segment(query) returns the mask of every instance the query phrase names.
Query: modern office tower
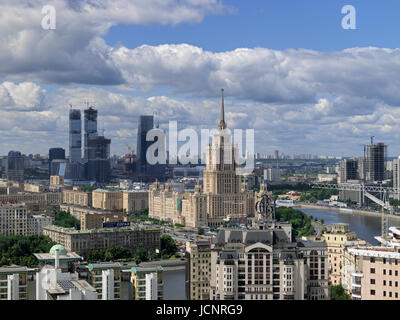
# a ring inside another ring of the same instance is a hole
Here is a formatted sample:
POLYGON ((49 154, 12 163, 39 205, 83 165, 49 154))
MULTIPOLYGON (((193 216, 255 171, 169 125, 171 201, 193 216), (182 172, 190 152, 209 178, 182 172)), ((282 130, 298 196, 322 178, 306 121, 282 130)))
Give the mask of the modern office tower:
POLYGON ((279 150, 275 150, 274 153, 274 158, 275 160, 279 159, 279 150))
POLYGON ((24 181, 24 158, 19 151, 10 151, 7 156, 6 159, 6 164, 5 168, 6 174, 6 178, 11 181, 15 181, 22 182, 24 181))
POLYGON ((54 262, 54 266, 50 265, 45 265, 40 271, 36 273, 36 300, 97 300, 98 296, 97 292, 89 283, 84 280, 79 280, 79 275, 75 272, 71 272, 67 271, 61 267, 60 256, 66 256, 67 252, 63 246, 55 245, 50 249, 50 253, 53 257, 54 262))
POLYGON ((64 160, 65 158, 65 149, 61 148, 50 148, 49 151, 49 162, 53 160, 59 159, 60 160, 64 160))
POLYGON ((121 296, 121 263, 105 262, 103 263, 94 263, 88 265, 89 275, 89 282, 97 291, 99 300, 120 300, 121 296))
POLYGON ((394 198, 398 200, 400 200, 400 155, 398 158, 393 160, 393 188, 397 189, 399 191, 395 191, 394 194, 394 198))
POLYGON ((68 160, 64 159, 65 160, 59 159, 54 159, 56 160, 52 160, 49 164, 49 175, 52 176, 61 176, 66 177, 67 175, 67 170, 69 166, 68 160))
POLYGON ((6 204, 2 203, 4 204, 0 204, 0 234, 5 236, 14 235, 28 235, 27 211, 27 207, 22 204, 6 204))
POLYGON ((331 230, 323 234, 323 238, 326 243, 328 247, 329 280, 330 284, 335 285, 342 284, 342 278, 344 263, 344 254, 346 247, 351 246, 357 245, 366 244, 366 242, 357 238, 356 233, 349 230, 349 224, 343 223, 339 223, 331 226, 331 230))
POLYGON ((358 170, 358 160, 356 159, 343 159, 345 160, 340 161, 340 172, 339 176, 340 178, 340 183, 345 183, 349 180, 355 180, 359 179, 358 170))
POLYGON ((387 150, 387 146, 382 143, 367 145, 366 154, 366 182, 382 182, 384 179, 385 169, 385 165, 387 150))
POLYGON ((138 249, 142 248, 150 254, 160 249, 161 242, 160 238, 161 232, 159 228, 135 225, 124 227, 106 228, 91 230, 77 230, 73 228, 64 228, 52 225, 43 228, 43 234, 48 236, 54 241, 64 246, 69 251, 73 251, 86 257, 91 250, 105 250, 113 245, 125 247, 130 250, 132 254, 136 254, 138 249))
MULTIPOLYGON (((137 147, 136 174, 142 180, 152 180, 157 179, 162 182, 165 178, 165 172, 166 164, 150 164, 147 160, 146 154, 149 146, 156 142, 154 141, 146 141, 146 136, 148 132, 154 128, 154 117, 147 115, 140 115, 138 126, 137 147)), ((165 152, 165 150, 157 150, 156 152, 165 152)), ((154 129, 157 130, 162 130, 160 129, 154 129)), ((165 142, 164 145, 165 148, 165 142)))
POLYGON ((154 128, 154 117, 149 115, 141 115, 139 119, 138 127, 137 144, 137 158, 136 168, 138 173, 142 174, 146 174, 147 165, 146 154, 147 148, 153 143, 150 141, 146 141, 147 132, 154 128))
POLYGON ((64 160, 65 162, 65 149, 61 148, 50 148, 49 151, 49 174, 52 175, 51 171, 51 167, 52 161, 57 160, 64 160))
POLYGON ((345 252, 344 270, 343 277, 344 286, 351 295, 352 300, 400 300, 400 229, 397 227, 390 227, 390 238, 374 237, 381 243, 377 246, 365 245, 359 245, 347 248, 345 252))
POLYGON ((164 300, 164 295, 163 270, 162 266, 148 266, 144 267, 138 266, 131 268, 131 282, 133 286, 134 294, 133 300, 164 300))
POLYGON ((363 181, 365 181, 364 180, 366 176, 366 159, 362 157, 361 158, 357 158, 358 166, 358 171, 357 169, 358 174, 358 178, 363 181))
POLYGON ((87 179, 90 180, 96 181, 100 183, 109 182, 111 177, 111 173, 110 152, 111 139, 107 139, 103 136, 97 136, 91 139, 88 139, 88 160, 86 164, 87 166, 87 179))
POLYGON ((81 133, 82 129, 81 118, 81 111, 78 109, 70 109, 69 116, 69 148, 70 153, 69 155, 70 159, 70 163, 81 162, 82 156, 82 138, 81 133))
POLYGON ((291 235, 292 229, 290 223, 274 222, 264 226, 260 225, 253 229, 224 228, 220 230, 214 246, 211 251, 211 269, 210 300, 329 300, 327 249, 325 242, 292 241, 291 235))
POLYGON ((25 266, 6 266, 0 267, 0 300, 28 300, 27 283, 27 276, 29 269, 25 266))
POLYGON ((90 139, 94 139, 98 135, 97 128, 97 121, 98 111, 91 107, 85 110, 84 111, 84 153, 83 158, 86 163, 89 159, 89 141, 90 139))
POLYGON ((207 241, 197 241, 195 242, 186 242, 186 253, 185 284, 186 300, 210 300, 211 253, 211 244, 207 241))

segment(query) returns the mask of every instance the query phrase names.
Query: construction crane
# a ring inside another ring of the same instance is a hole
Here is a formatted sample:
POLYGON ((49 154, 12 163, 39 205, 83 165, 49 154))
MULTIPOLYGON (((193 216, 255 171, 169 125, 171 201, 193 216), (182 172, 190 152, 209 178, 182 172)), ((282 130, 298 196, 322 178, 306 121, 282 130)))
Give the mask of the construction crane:
POLYGON ((388 214, 384 213, 386 209, 389 214, 393 214, 394 210, 389 201, 389 193, 398 193, 399 189, 391 187, 384 187, 380 185, 372 186, 374 185, 355 184, 349 183, 335 184, 323 183, 319 183, 312 186, 313 189, 333 189, 341 191, 355 191, 362 192, 363 196, 368 198, 382 207, 381 224, 381 228, 382 238, 386 239, 388 236, 388 214), (376 197, 369 192, 378 192, 382 194, 382 200, 376 197))

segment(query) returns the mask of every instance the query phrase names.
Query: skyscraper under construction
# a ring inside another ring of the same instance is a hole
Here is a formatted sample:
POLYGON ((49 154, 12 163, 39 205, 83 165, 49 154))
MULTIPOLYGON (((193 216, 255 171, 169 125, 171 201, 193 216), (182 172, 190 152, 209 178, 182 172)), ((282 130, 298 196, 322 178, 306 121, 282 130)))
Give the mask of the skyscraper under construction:
POLYGON ((387 146, 383 143, 379 143, 366 146, 366 183, 378 182, 382 182, 384 180, 385 168, 385 163, 387 152, 387 146))

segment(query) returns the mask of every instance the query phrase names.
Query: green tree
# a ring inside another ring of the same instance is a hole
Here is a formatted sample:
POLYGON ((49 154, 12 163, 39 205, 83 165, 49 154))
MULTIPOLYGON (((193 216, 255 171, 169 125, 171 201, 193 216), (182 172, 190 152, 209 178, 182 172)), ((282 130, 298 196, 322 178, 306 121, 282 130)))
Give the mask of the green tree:
POLYGON ((342 286, 343 285, 331 285, 331 300, 350 300, 350 296, 346 292, 342 286))
POLYGON ((171 236, 169 235, 163 234, 161 237, 161 255, 168 258, 174 255, 177 251, 177 247, 175 242, 171 236))
POLYGON ((198 235, 204 235, 205 231, 204 228, 199 227, 198 230, 198 235))
POLYGON ((307 236, 311 235, 315 233, 315 231, 311 223, 312 219, 303 212, 299 210, 288 207, 278 207, 276 210, 276 218, 280 221, 286 221, 292 224, 293 229, 295 237, 307 236))
POLYGON ((139 263, 144 262, 148 261, 148 255, 147 251, 143 248, 140 248, 137 252, 135 258, 136 265, 137 264, 141 264, 139 263))
POLYGON ((0 235, 0 265, 6 265, 13 264, 22 265, 30 267, 34 267, 38 265, 38 262, 33 253, 38 253, 49 252, 50 248, 56 243, 52 241, 49 237, 42 235, 33 235, 29 236, 17 235, 6 236, 0 235))
POLYGON ((65 211, 57 211, 55 215, 55 219, 54 224, 61 227, 71 228, 72 227, 76 229, 76 230, 80 230, 80 221, 67 212, 65 211))

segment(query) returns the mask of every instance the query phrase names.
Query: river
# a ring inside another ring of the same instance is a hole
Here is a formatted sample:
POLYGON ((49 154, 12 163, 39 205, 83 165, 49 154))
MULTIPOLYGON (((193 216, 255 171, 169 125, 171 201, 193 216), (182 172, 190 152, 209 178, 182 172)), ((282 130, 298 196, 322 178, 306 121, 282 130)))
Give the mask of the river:
MULTIPOLYGON (((356 213, 342 212, 338 210, 323 210, 319 209, 299 208, 302 211, 308 215, 316 218, 319 220, 324 219, 324 224, 329 225, 337 223, 348 223, 350 230, 356 232, 358 238, 365 240, 373 245, 377 245, 378 241, 373 237, 381 235, 381 217, 356 213)), ((397 218, 392 219, 389 215, 389 226, 400 226, 400 220, 397 218)))

